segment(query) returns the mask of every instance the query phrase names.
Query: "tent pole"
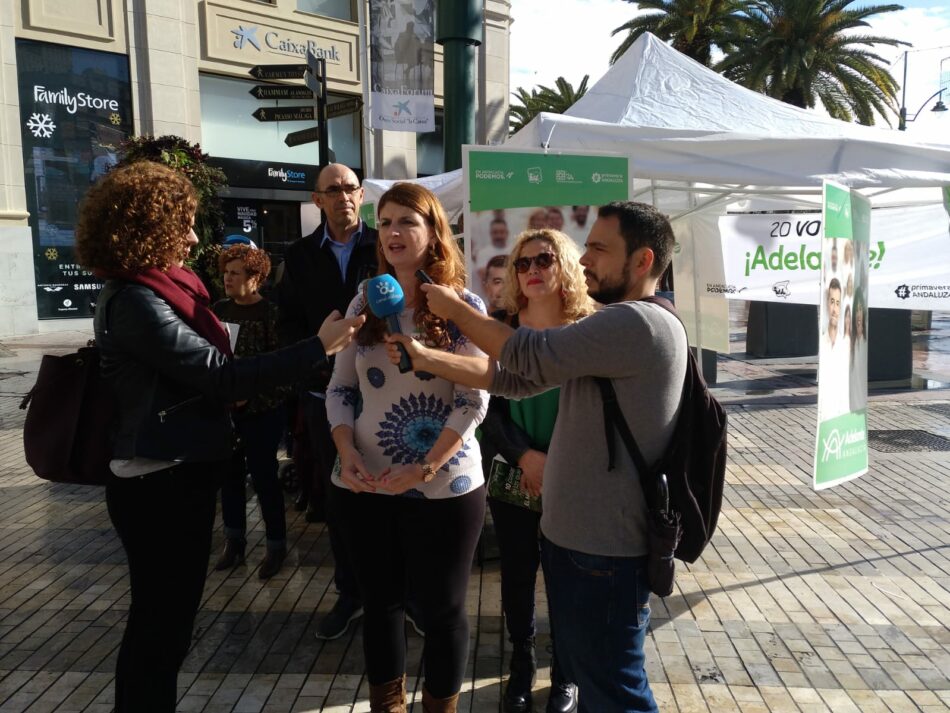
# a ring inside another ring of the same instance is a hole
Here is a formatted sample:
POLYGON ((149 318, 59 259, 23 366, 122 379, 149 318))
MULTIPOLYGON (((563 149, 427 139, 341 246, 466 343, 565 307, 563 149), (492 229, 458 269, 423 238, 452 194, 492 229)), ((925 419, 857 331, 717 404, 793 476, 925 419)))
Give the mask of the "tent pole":
MULTIPOLYGON (((696 331, 696 359, 700 376, 703 376, 702 340, 702 321, 699 291, 700 287, 698 277, 697 245, 692 230, 692 225, 687 223, 686 227, 691 241, 692 255, 693 291, 694 310, 696 331)), ((689 213, 697 212, 703 206, 699 206, 694 192, 690 190, 688 194, 689 213)), ((688 186, 692 188, 695 184, 689 182, 688 186)))

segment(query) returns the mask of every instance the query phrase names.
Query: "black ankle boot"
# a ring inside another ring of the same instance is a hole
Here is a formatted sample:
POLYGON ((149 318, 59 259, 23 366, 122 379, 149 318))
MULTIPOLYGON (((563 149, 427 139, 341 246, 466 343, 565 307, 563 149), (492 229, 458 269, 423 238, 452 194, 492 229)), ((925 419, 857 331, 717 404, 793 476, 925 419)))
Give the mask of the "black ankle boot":
POLYGON ((259 579, 264 580, 271 578, 279 571, 286 557, 287 551, 285 546, 278 549, 272 549, 268 548, 259 569, 259 579))
POLYGON ((578 707, 577 688, 575 684, 565 680, 555 657, 552 657, 551 687, 545 713, 573 713, 578 707))
POLYGON ((215 570, 219 571, 233 568, 244 563, 245 559, 246 540, 237 538, 226 538, 224 550, 215 565, 215 570))
POLYGON ((532 702, 531 687, 537 667, 535 644, 534 638, 514 643, 514 650, 511 658, 509 679, 504 694, 504 713, 525 713, 532 710, 532 702))

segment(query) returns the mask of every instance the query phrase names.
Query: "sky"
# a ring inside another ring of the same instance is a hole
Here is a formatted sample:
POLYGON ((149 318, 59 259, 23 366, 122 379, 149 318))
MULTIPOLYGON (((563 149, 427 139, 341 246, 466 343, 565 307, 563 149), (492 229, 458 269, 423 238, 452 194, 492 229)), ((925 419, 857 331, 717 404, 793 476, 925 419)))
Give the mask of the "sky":
MULTIPOLYGON (((620 35, 611 37, 610 32, 633 17, 637 10, 636 4, 620 0, 526 0, 513 0, 510 52, 510 85, 513 90, 519 87, 532 88, 538 84, 551 86, 560 75, 576 87, 586 73, 590 75, 590 87, 609 69, 609 57, 622 40, 620 35)), ((892 63, 891 72, 900 84, 903 77, 904 49, 910 49, 907 56, 908 74, 905 105, 910 116, 939 88, 940 60, 945 58, 944 73, 950 73, 950 3, 946 0, 904 0, 902 11, 886 13, 873 20, 871 33, 912 42, 911 48, 878 47, 878 53, 892 63)), ((926 133, 931 141, 934 133, 942 133, 941 127, 950 117, 950 112, 940 115, 931 113, 932 100, 926 104, 917 121, 908 124, 908 132, 926 133)), ((944 101, 950 106, 950 92, 944 92, 944 101)), ((854 7, 872 4, 864 0, 859 0, 854 7)), ((886 0, 880 0, 876 4, 886 4, 886 0)), ((891 123, 896 128, 895 116, 891 123)))

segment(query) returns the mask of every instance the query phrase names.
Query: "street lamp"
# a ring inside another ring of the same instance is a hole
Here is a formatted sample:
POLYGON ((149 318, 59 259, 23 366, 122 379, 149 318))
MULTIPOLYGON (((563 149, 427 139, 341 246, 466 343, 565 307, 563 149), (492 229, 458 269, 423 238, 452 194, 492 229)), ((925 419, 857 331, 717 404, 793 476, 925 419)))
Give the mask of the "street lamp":
POLYGON ((942 100, 942 95, 945 89, 940 89, 925 100, 921 106, 913 116, 908 118, 906 109, 903 105, 900 109, 898 130, 905 131, 907 122, 915 121, 928 102, 938 96, 938 100, 931 109, 932 112, 945 112, 949 110, 942 100))
MULTIPOLYGON (((899 123, 898 130, 905 131, 907 122, 916 120, 920 113, 931 99, 937 98, 938 100, 930 111, 937 112, 945 112, 949 110, 942 100, 942 94, 946 88, 942 87, 924 101, 913 117, 908 119, 906 105, 907 63, 907 55, 910 50, 905 50, 904 55, 904 71, 902 87, 902 97, 901 106, 899 112, 899 123)), ((943 65, 945 61, 950 60, 950 56, 943 58, 940 62, 940 75, 941 81, 943 76, 943 65)))

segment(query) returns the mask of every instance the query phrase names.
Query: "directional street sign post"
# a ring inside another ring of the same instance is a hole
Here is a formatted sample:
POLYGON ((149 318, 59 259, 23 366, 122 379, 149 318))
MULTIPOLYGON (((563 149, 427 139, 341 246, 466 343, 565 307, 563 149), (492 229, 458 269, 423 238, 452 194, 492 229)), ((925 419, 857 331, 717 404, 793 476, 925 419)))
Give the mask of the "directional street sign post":
POLYGON ((287 121, 314 120, 314 107, 311 105, 304 106, 276 107, 261 107, 251 114, 253 117, 262 122, 287 121))
POLYGON ((320 140, 320 132, 318 126, 309 128, 289 133, 285 138, 284 142, 288 147, 292 147, 313 142, 320 140))
POLYGON ((335 118, 358 112, 362 109, 362 97, 353 97, 327 106, 327 114, 329 119, 335 118))
POLYGON ((319 135, 319 166, 326 166, 329 162, 329 145, 328 133, 326 60, 315 56, 312 52, 308 51, 307 58, 307 71, 304 75, 305 84, 313 91, 316 100, 315 104, 317 124, 319 135))
POLYGON ((309 100, 313 100, 313 93, 307 87, 280 85, 256 85, 248 92, 256 98, 262 100, 291 100, 296 99, 309 100))
POLYGON ((265 81, 274 80, 301 79, 307 69, 308 65, 304 64, 278 64, 276 65, 256 65, 249 70, 250 75, 256 79, 265 81))
POLYGON ((264 81, 271 80, 304 79, 305 87, 281 85, 257 85, 249 91, 255 98, 265 100, 312 100, 314 104, 279 107, 260 107, 251 114, 254 118, 262 122, 298 121, 317 120, 317 126, 289 133, 285 138, 285 144, 291 147, 319 141, 319 166, 325 166, 330 159, 328 132, 328 120, 358 112, 362 109, 362 98, 354 97, 329 105, 327 91, 326 60, 308 52, 306 64, 258 65, 249 70, 251 76, 264 81))

